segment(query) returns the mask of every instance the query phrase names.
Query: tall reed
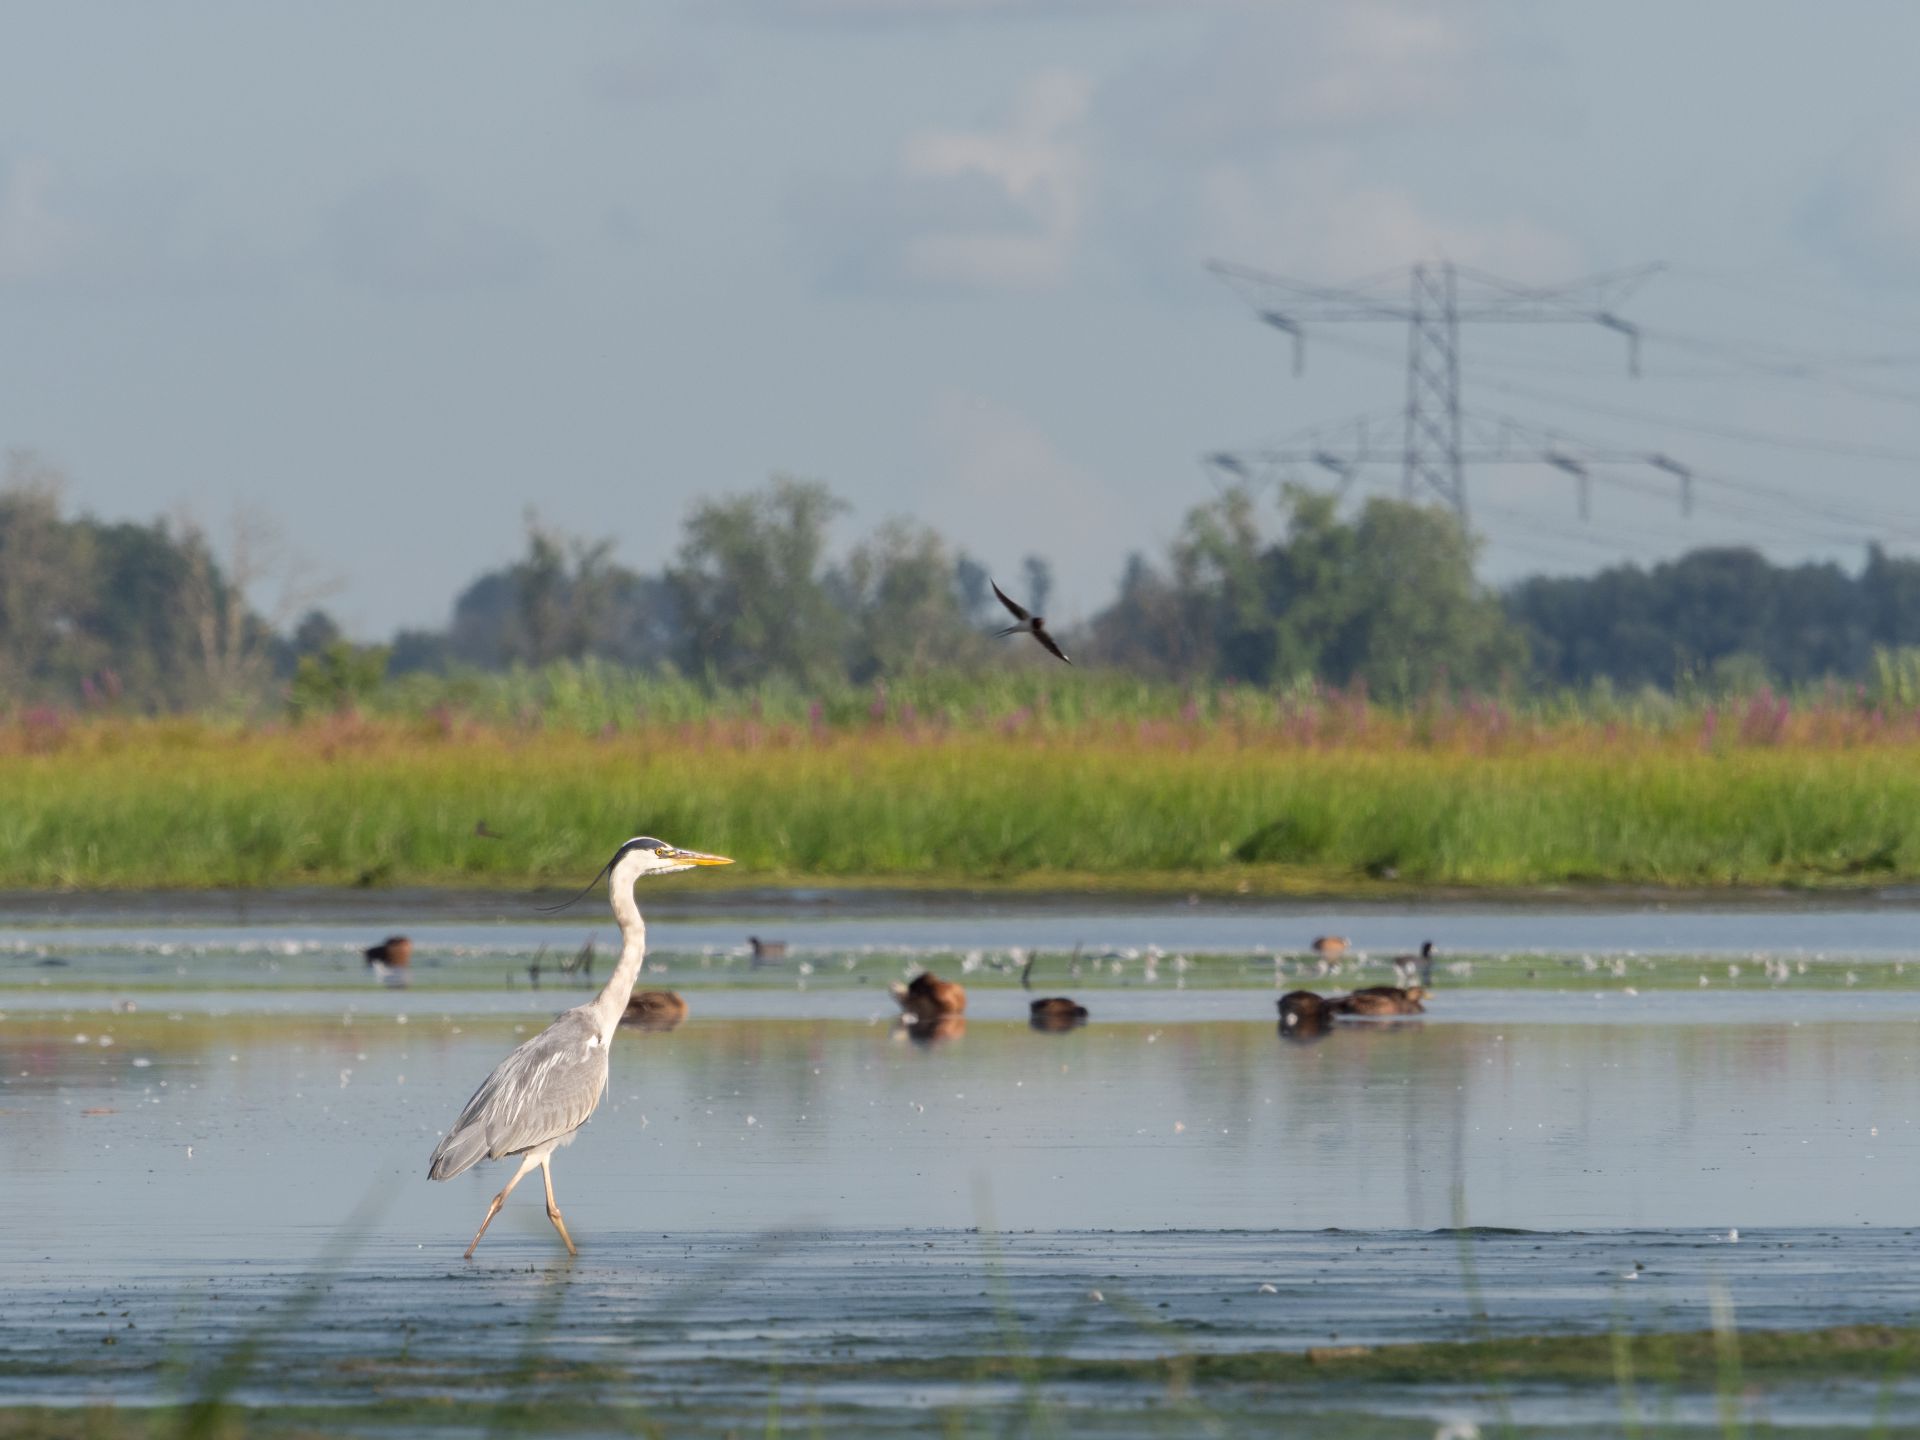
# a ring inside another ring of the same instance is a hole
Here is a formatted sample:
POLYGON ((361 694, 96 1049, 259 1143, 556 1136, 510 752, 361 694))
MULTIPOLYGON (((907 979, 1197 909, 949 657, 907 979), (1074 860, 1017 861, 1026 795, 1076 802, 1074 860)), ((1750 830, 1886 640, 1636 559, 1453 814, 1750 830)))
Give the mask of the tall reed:
POLYGON ((0 726, 0 887, 534 884, 591 874, 616 838, 644 832, 736 856, 735 884, 787 879, 1241 887, 1407 885, 1491 887, 1612 882, 1658 885, 1850 884, 1920 876, 1920 721, 1839 706, 1803 711, 1762 696, 1736 714, 1625 725, 1581 716, 1525 720, 1494 705, 1449 705, 1391 714, 1349 697, 1317 697, 1285 710, 1273 698, 1214 693, 1197 713, 1063 716, 1049 703, 966 724, 890 708, 866 719, 707 717, 600 729, 481 723, 472 719, 341 717, 289 727, 106 719, 0 726))

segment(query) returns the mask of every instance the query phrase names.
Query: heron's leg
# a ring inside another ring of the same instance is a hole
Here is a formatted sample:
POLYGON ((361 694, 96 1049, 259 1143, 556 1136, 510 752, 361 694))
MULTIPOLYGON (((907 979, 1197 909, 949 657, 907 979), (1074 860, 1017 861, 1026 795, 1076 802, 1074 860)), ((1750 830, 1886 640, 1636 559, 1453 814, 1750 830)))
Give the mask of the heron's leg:
POLYGON ((538 1162, 531 1154, 523 1159, 520 1167, 503 1188, 493 1199, 481 1226, 467 1249, 463 1258, 470 1260, 491 1222, 521 1178, 538 1162))
POLYGON ((577 1255, 577 1250, 566 1228, 554 1194, 551 1175, 549 1154, 540 1161, 546 1188, 547 1212, 549 1218, 558 1231, 570 1255, 577 1255))

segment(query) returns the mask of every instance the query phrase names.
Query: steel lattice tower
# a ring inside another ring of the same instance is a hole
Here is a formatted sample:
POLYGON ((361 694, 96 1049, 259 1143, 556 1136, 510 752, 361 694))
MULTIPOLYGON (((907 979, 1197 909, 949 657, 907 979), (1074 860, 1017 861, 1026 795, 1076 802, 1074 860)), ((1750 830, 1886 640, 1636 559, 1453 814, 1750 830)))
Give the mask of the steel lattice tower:
MULTIPOLYGON (((1389 275, 1409 275, 1408 299, 1402 303, 1369 284, 1339 288, 1301 282, 1242 266, 1213 261, 1209 268, 1249 299, 1261 320, 1293 337, 1295 374, 1303 368, 1306 324, 1390 321, 1408 326, 1407 373, 1399 462, 1406 499, 1429 493, 1449 505, 1465 525, 1469 513, 1464 464, 1470 459, 1545 459, 1566 469, 1566 456, 1512 450, 1510 429, 1496 442, 1465 435, 1461 398, 1461 327, 1469 323, 1590 323, 1626 336, 1630 374, 1638 374, 1638 329, 1614 309, 1661 266, 1647 265, 1545 287, 1525 286, 1448 262, 1416 265, 1389 275)), ((1357 444, 1342 450, 1317 443, 1299 452, 1274 450, 1212 456, 1211 462, 1244 474, 1248 463, 1308 461, 1350 480, 1355 468, 1390 458, 1374 448, 1368 424, 1360 423, 1357 444)))
POLYGON ((1461 453, 1460 358, 1455 274, 1452 265, 1441 265, 1438 272, 1418 263, 1412 268, 1403 457, 1403 494, 1410 501, 1424 484, 1453 506, 1464 523, 1468 515, 1461 453))

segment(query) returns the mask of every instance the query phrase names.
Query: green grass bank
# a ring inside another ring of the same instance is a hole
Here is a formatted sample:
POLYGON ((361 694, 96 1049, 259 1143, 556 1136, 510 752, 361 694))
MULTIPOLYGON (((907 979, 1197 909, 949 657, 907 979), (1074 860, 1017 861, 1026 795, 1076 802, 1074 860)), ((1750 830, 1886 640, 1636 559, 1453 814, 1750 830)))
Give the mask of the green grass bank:
POLYGON ((604 734, 356 720, 269 730, 153 720, 78 724, 49 739, 15 729, 0 745, 0 888, 78 889, 428 885, 475 887, 577 884, 593 873, 618 839, 641 831, 737 857, 735 870, 699 876, 700 885, 810 882, 1047 887, 1182 888, 1260 893, 1449 887, 1494 890, 1566 885, 1841 887, 1920 878, 1920 743, 1908 738, 1705 743, 1696 733, 1619 731, 1588 725, 1438 739, 1407 726, 1326 738, 1204 724, 866 731, 744 725, 636 727, 604 734))
POLYGON ((1915 1427, 1853 1415, 1830 1428, 1774 1427, 1764 1419, 1769 1396, 1817 1397, 1844 1413, 1874 1406, 1912 1375, 1920 1356, 1915 1329, 1856 1324, 1817 1330, 1536 1336, 1312 1350, 1161 1354, 1129 1359, 1087 1359, 1030 1352, 794 1362, 773 1372, 742 1366, 734 1384, 654 1408, 627 1393, 605 1365, 547 1356, 525 1366, 514 1395, 501 1398, 437 1393, 447 1380, 437 1367, 373 1356, 334 1375, 340 1393, 303 1403, 248 1407, 220 1398, 152 1407, 0 1405, 0 1440, 131 1440, 271 1434, 291 1440, 343 1434, 448 1434, 823 1435, 1140 1434, 1143 1399, 1170 1422, 1147 1433, 1332 1436, 1340 1440, 1428 1440, 1437 1427, 1420 1413, 1436 1404, 1495 1409, 1510 1391, 1553 1392, 1570 1403, 1605 1396, 1596 1418, 1544 1427, 1488 1424, 1488 1433, 1513 1436, 1692 1436, 1709 1432, 1700 1422, 1674 1424, 1674 1414, 1717 1402, 1722 1436, 1787 1433, 1913 1436, 1915 1427), (914 1384, 945 1387, 946 1403, 905 1414, 818 1400, 845 1387, 914 1384))

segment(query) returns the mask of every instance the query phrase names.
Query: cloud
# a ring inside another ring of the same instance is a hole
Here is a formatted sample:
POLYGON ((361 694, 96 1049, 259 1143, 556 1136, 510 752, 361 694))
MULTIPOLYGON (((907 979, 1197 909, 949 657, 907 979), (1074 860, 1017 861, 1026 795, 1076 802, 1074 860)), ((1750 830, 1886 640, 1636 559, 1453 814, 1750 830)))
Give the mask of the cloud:
POLYGON ((903 145, 894 172, 873 182, 817 184, 798 196, 794 214, 821 254, 822 267, 833 282, 853 288, 888 287, 976 290, 1034 290, 1057 284, 1071 266, 1086 214, 1090 177, 1085 128, 1092 83, 1079 71, 1047 70, 1028 78, 1003 121, 982 128, 929 130, 910 136, 903 145))
POLYGON ((1545 281, 1582 268, 1579 246, 1561 233, 1518 214, 1468 220, 1433 213, 1411 191, 1370 177, 1363 163, 1342 149, 1333 147, 1260 165, 1225 161, 1204 168, 1196 179, 1189 243, 1195 255, 1228 256, 1302 277, 1341 279, 1424 258, 1446 258, 1499 272, 1517 280, 1545 281))
POLYGON ((392 176, 365 184, 336 205, 323 222, 323 238, 339 271, 346 278, 374 290, 392 294, 464 291, 506 287, 526 283, 538 269, 542 258, 539 246, 523 233, 462 211, 414 177, 392 176))
POLYGON ((54 199, 53 167, 41 159, 26 159, 13 162, 0 173, 0 284, 15 284, 47 280, 78 265, 91 245, 89 230, 76 218, 62 211, 54 199))
POLYGON ((1876 142, 1843 158, 1815 188, 1802 207, 1800 227, 1814 249, 1872 281, 1905 285, 1920 283, 1920 161, 1919 136, 1909 133, 1876 142))
POLYGON ((210 215, 203 195, 191 181, 159 170, 72 179, 51 161, 38 156, 0 162, 0 284, 71 294, 131 296, 180 296, 260 288, 282 273, 281 262, 252 237, 240 235, 210 215))
POLYGON ((1119 103, 1135 112, 1133 129, 1158 145, 1211 153, 1299 140, 1310 134, 1338 133, 1454 118, 1467 113, 1492 89, 1480 39, 1460 12, 1375 0, 1349 0, 1341 5, 1252 9, 1226 15, 1195 51, 1150 64, 1124 88, 1119 103))
MULTIPOLYGON (((1413 149, 1436 127, 1457 126, 1463 136, 1512 110, 1525 87, 1543 84, 1552 67, 1509 52, 1480 32, 1477 7, 1414 4, 1399 0, 1348 0, 1340 5, 1247 7, 1218 12, 1195 46, 1156 59, 1105 88, 1093 110, 1105 143, 1130 164, 1105 166, 1103 232, 1160 272, 1219 256, 1330 281, 1425 257, 1445 256, 1526 277, 1550 278, 1580 263, 1577 245, 1515 204, 1458 212, 1423 195, 1413 149)), ((1558 115, 1550 101, 1528 99, 1528 115, 1558 115)))

